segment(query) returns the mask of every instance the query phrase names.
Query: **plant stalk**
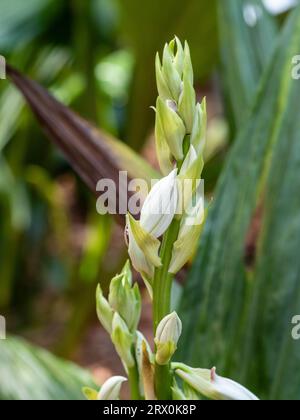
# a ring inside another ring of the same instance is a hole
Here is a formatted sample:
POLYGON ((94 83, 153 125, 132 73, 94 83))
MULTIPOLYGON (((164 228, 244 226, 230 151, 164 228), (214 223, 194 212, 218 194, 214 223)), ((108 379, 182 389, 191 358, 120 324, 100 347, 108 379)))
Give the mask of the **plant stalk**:
POLYGON ((131 395, 131 399, 134 400, 141 400, 143 399, 141 395, 140 396, 139 381, 139 374, 138 369, 136 363, 133 367, 128 369, 128 376, 130 388, 131 395))
MULTIPOLYGON (((171 295, 173 279, 173 275, 168 272, 172 257, 173 247, 178 237, 180 230, 181 220, 176 218, 175 218, 164 236, 160 252, 160 255, 162 266, 156 269, 153 282, 153 317, 154 335, 155 335, 157 327, 161 320, 171 312, 171 295)), ((172 383, 172 379, 170 371, 170 364, 160 366, 162 365, 155 364, 155 385, 156 395, 159 400, 172 400, 172 395, 171 391, 172 383)), ((183 144, 184 156, 183 160, 177 163, 178 171, 179 173, 190 146, 190 136, 186 136, 183 144)))

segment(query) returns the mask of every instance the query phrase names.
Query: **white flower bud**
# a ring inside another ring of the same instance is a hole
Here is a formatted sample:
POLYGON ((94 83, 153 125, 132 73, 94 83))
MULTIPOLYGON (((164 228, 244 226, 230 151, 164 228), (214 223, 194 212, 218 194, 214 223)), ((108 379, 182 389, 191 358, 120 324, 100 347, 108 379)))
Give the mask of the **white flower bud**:
POLYGON ((146 199, 141 212, 140 224, 142 228, 153 236, 158 238, 164 234, 169 227, 176 213, 178 202, 177 173, 177 169, 175 169, 166 177, 160 180, 152 189, 146 199))
POLYGON ((98 400, 111 400, 111 401, 120 399, 120 393, 121 387, 123 382, 127 381, 127 378, 120 376, 114 376, 107 380, 102 386, 98 395, 98 400))
POLYGON ((210 370, 204 369, 194 369, 182 364, 173 364, 176 370, 176 374, 198 392, 208 398, 215 400, 259 400, 255 395, 238 383, 226 378, 216 375, 216 369, 214 368, 210 370))
POLYGON ((126 324, 119 314, 115 312, 112 325, 112 332, 111 337, 114 345, 118 354, 123 362, 127 368, 133 367, 135 363, 133 356, 133 336, 130 332, 126 324))
POLYGON ((156 363, 160 365, 164 365, 168 363, 175 352, 177 348, 177 344, 181 334, 182 330, 182 324, 176 312, 173 312, 162 319, 157 328, 156 333, 155 339, 156 349, 156 363))
POLYGON ((126 323, 130 331, 133 332, 136 330, 140 319, 141 309, 141 298, 137 282, 132 288, 132 276, 130 268, 129 262, 127 262, 121 274, 112 279, 110 286, 109 299, 109 304, 115 311, 119 313, 126 323))
POLYGON ((114 312, 110 305, 103 295, 100 285, 98 285, 96 292, 96 305, 98 318, 102 325, 109 334, 111 334, 112 330, 112 323, 114 312))

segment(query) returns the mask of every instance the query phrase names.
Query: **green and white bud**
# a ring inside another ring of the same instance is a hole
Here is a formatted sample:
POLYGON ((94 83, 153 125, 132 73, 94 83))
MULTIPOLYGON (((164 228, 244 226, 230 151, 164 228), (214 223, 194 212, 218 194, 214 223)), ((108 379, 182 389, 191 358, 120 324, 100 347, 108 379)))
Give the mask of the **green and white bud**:
POLYGON ((185 74, 183 82, 183 87, 182 91, 180 95, 178 106, 178 113, 182 118, 185 124, 187 134, 191 134, 193 129, 195 112, 196 110, 196 94, 194 88, 189 79, 185 74))
POLYGON ((176 213, 178 202, 177 172, 177 169, 175 169, 166 177, 157 182, 151 190, 145 201, 141 211, 140 224, 142 228, 156 238, 158 238, 164 234, 169 227, 176 213))
POLYGON ((185 43, 184 51, 183 68, 183 79, 186 77, 190 82, 191 85, 195 84, 194 83, 194 75, 192 62, 191 58, 190 49, 188 44, 186 40, 185 43))
POLYGON ((154 272, 155 267, 161 267, 161 260, 159 256, 159 249, 161 244, 159 240, 149 233, 142 228, 140 222, 135 220, 129 213, 127 216, 126 230, 128 235, 128 252, 132 263, 135 269, 144 277, 148 279, 152 279, 154 272))
POLYGON ((182 160, 184 156, 183 153, 183 141, 186 134, 186 128, 183 121, 180 117, 177 112, 177 105, 174 101, 170 100, 165 100, 158 96, 156 107, 157 116, 161 125, 164 136, 172 154, 177 161, 182 160))
POLYGON ((155 132, 156 148, 156 152, 160 168, 163 175, 166 176, 174 169, 174 165, 172 155, 168 144, 165 137, 160 118, 158 114, 155 109, 156 115, 155 132))
POLYGON ((207 119, 206 99, 203 99, 202 104, 197 104, 196 109, 192 132, 191 137, 191 143, 194 147, 196 151, 198 156, 203 156, 206 141, 207 119))
POLYGON ((111 334, 112 330, 112 324, 114 313, 114 312, 109 303, 105 298, 103 295, 103 293, 100 285, 98 285, 96 292, 96 306, 98 318, 100 322, 106 331, 110 334, 111 334))
POLYGON ((172 98, 172 94, 168 86, 167 82, 163 73, 162 67, 159 55, 157 52, 155 64, 156 72, 156 78, 157 86, 159 94, 160 97, 165 100, 170 99, 172 98))
POLYGON ((134 366, 135 363, 133 355, 133 349, 134 337, 130 332, 125 322, 118 313, 115 313, 113 318, 111 339, 119 356, 125 365, 128 369, 134 366))
POLYGON ((173 247, 171 263, 168 271, 172 274, 177 274, 181 269, 195 254, 204 225, 206 212, 204 206, 204 198, 201 194, 197 194, 198 200, 195 206, 192 207, 192 201, 191 199, 190 207, 182 220, 178 238, 173 247))
POLYGON ((128 327, 131 332, 135 332, 137 328, 140 319, 141 311, 141 298, 138 285, 136 282, 134 286, 132 286, 132 273, 131 273, 129 261, 128 261, 125 266, 121 274, 112 279, 110 286, 109 298, 109 302, 110 306, 114 309, 114 311, 119 313, 126 323, 128 327))
POLYGON ((126 381, 127 381, 127 378, 120 376, 114 376, 107 380, 102 386, 98 395, 98 400, 111 400, 111 401, 120 399, 120 392, 122 384, 126 381))
POLYGON ((177 348, 177 344, 181 334, 182 330, 182 324, 176 312, 173 312, 162 319, 157 328, 156 333, 155 339, 156 349, 156 363, 160 365, 167 365, 175 352, 177 348))
POLYGON ((226 378, 216 375, 216 369, 214 368, 210 370, 204 369, 194 369, 182 364, 175 364, 171 367, 176 369, 176 374, 198 392, 208 398, 215 400, 259 400, 255 395, 238 383, 226 378))
POLYGON ((175 61, 174 50, 174 44, 172 41, 170 44, 166 44, 164 49, 163 56, 163 61, 162 70, 168 87, 172 95, 171 99, 177 102, 179 98, 181 91, 181 85, 182 81, 181 76, 178 72, 178 68, 177 66, 178 62, 175 61))
MULTIPOLYGON (((184 180, 185 178, 186 180, 186 175, 194 165, 197 160, 198 160, 198 156, 196 151, 192 144, 183 162, 180 172, 180 179, 184 180)), ((195 178, 190 178, 193 179, 197 179, 195 178)))

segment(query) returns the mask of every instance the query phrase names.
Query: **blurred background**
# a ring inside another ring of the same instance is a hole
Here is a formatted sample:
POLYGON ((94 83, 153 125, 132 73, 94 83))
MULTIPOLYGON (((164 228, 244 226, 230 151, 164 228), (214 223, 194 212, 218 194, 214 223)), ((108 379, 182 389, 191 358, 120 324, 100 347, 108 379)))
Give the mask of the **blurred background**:
MULTIPOLYGON (((217 0, 206 1, 198 0, 145 0, 15 0, 0 0, 0 52, 10 64, 49 90, 56 98, 101 129, 128 145, 157 168, 153 137, 154 115, 150 107, 155 104, 156 94, 154 64, 155 53, 162 50, 164 43, 176 35, 190 44, 199 98, 208 97, 209 120, 207 160, 204 176, 208 198, 212 197, 229 150, 252 102, 254 90, 271 55, 273 43, 293 1, 236 1, 240 8, 227 15, 233 2, 224 0, 224 8, 220 8, 217 0), (238 79, 234 74, 240 66, 248 66, 245 85, 237 90, 238 79), (224 36, 235 23, 236 27, 229 44, 223 43, 224 36), (237 44, 242 40, 244 44, 243 49, 237 44)), ((0 314, 6 317, 8 335, 15 336, 0 346, 0 398, 56 398, 59 393, 69 398, 80 398, 77 383, 92 381, 89 374, 72 365, 60 366, 58 356, 88 369, 99 384, 110 375, 123 372, 110 344, 110 340, 96 320, 94 297, 98 281, 106 291, 112 277, 124 264, 126 253, 122 229, 111 217, 97 215, 95 205, 95 198, 69 165, 67 159, 46 137, 21 94, 9 80, 0 80, 0 314), (30 372, 35 363, 43 371, 45 390, 29 392, 30 372), (73 388, 62 383, 72 375, 73 388), (28 385, 20 387, 20 375, 28 385), (21 353, 25 366, 17 361, 21 353), (14 380, 14 368, 18 375, 14 380)), ((151 314, 145 291, 145 301, 142 328, 146 334, 151 334, 151 314)))

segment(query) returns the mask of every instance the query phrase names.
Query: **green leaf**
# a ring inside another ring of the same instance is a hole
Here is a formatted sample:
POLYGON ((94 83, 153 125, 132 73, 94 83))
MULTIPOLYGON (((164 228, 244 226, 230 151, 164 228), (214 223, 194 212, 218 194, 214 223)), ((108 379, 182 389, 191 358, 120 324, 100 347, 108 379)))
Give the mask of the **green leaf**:
POLYGON ((249 120, 244 126, 233 147, 217 188, 216 195, 203 234, 197 259, 183 295, 180 314, 184 324, 180 358, 193 365, 204 367, 217 366, 222 374, 237 380, 247 386, 261 398, 300 398, 300 377, 295 374, 299 367, 300 343, 291 339, 291 318, 300 306, 300 291, 297 283, 300 270, 299 249, 300 226, 299 173, 300 152, 299 141, 300 120, 295 112, 298 108, 300 93, 300 83, 291 77, 293 55, 298 55, 300 48, 300 10, 298 6, 285 26, 265 75, 249 120), (256 234, 259 238, 249 245, 254 249, 258 244, 256 261, 245 261, 247 239, 257 230, 257 215, 261 215, 260 228, 256 234))
POLYGON ((261 0, 228 0, 218 2, 219 24, 222 84, 226 102, 226 110, 233 126, 240 128, 248 115, 249 109, 253 102, 258 85, 263 72, 268 64, 272 54, 279 31, 275 17, 271 16, 265 9, 261 0))
POLYGON ((15 0, 12 2, 8 2, 5 0, 0 0, 0 8, 1 12, 0 17, 0 48, 3 49, 14 47, 17 43, 19 47, 25 44, 31 40, 37 35, 44 30, 45 24, 49 18, 49 16, 53 6, 57 4, 57 0, 28 0, 25 2, 22 0, 15 0))
POLYGON ((67 159, 92 192, 96 193, 96 187, 99 180, 103 178, 107 178, 115 181, 117 188, 117 194, 122 193, 119 189, 119 171, 128 171, 128 180, 136 178, 141 178, 146 180, 150 185, 152 179, 160 179, 159 175, 143 158, 138 155, 122 142, 97 129, 88 122, 81 118, 70 109, 59 102, 37 83, 23 76, 18 71, 7 65, 7 71, 9 76, 18 89, 22 92, 29 105, 50 139, 61 149, 67 159))
POLYGON ((0 340, 0 400, 83 400, 82 387, 85 385, 93 387, 94 386, 92 378, 87 372, 71 363, 62 360, 55 357, 48 352, 37 347, 33 346, 23 340, 16 338, 10 337, 6 340, 0 340))

